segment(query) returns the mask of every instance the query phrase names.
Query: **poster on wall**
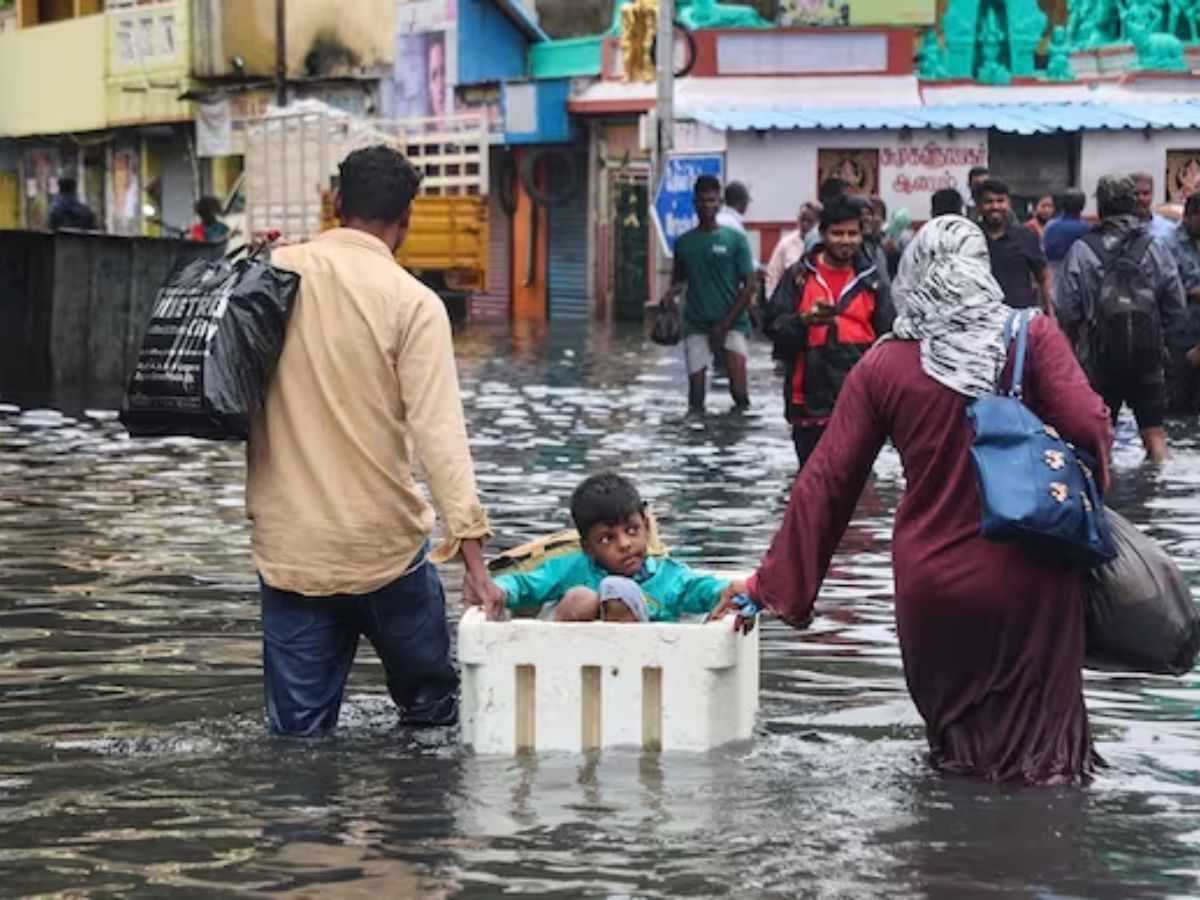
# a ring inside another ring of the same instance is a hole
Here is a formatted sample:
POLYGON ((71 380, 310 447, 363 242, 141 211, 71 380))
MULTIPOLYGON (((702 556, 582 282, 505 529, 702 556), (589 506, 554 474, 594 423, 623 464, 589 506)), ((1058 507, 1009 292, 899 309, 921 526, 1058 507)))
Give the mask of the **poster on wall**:
POLYGON ((885 26, 908 26, 931 25, 935 22, 936 0, 780 0, 778 20, 780 25, 790 27, 830 26, 835 27, 885 26))
POLYGON ((818 149, 818 185, 827 179, 837 177, 848 183, 853 194, 867 196, 879 193, 879 151, 875 149, 818 149))
POLYGON ((1165 183, 1167 200, 1174 203, 1182 203, 1195 193, 1200 190, 1200 150, 1167 150, 1165 183))
POLYGON ((58 194, 58 179, 60 172, 60 161, 58 151, 48 148, 38 148, 25 151, 22 156, 24 191, 25 225, 31 229, 42 229, 48 226, 50 206, 54 196, 58 194))
POLYGON ((199 157, 220 157, 232 155, 234 151, 232 132, 232 105, 228 97, 224 97, 197 104, 195 108, 196 152, 199 157))
POLYGON ((112 161, 111 200, 110 207, 112 218, 111 229, 114 234, 135 235, 140 233, 141 221, 140 157, 136 145, 125 145, 114 148, 112 161))
POLYGON ((456 0, 401 0, 397 3, 395 16, 394 91, 394 116, 398 118, 440 117, 449 114, 455 107, 454 85, 457 69, 456 0))

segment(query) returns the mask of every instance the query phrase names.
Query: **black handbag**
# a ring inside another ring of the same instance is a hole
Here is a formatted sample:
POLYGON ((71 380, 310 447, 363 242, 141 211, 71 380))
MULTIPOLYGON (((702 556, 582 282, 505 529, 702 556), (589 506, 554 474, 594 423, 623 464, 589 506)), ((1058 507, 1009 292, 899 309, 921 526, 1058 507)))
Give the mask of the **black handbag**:
POLYGON ((662 308, 656 318, 651 330, 650 337, 654 343, 665 346, 673 346, 679 344, 683 336, 682 317, 677 307, 662 308))

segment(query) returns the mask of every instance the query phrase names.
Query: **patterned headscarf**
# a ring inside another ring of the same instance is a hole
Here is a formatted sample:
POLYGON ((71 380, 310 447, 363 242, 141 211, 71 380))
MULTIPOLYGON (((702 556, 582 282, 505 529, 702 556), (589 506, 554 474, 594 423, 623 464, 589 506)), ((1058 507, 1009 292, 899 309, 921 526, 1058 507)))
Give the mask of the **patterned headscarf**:
POLYGON ((1002 336, 1010 311, 1005 305, 1003 292, 992 273, 986 238, 978 226, 960 216, 948 215, 932 219, 922 227, 901 260, 894 287, 899 314, 893 326, 893 334, 900 339, 920 341, 921 366, 926 375, 970 399, 994 393, 1008 353, 1002 336))

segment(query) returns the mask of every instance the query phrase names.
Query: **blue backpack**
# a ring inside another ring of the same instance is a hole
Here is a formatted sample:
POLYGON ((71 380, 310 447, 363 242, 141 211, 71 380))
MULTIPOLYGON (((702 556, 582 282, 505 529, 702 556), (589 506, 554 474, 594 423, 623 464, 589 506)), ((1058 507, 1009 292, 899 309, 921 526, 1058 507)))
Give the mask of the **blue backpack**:
POLYGON ((983 511, 982 534, 989 539, 1020 542, 1034 552, 1089 569, 1115 558, 1116 553, 1102 501, 1092 473, 1094 462, 1062 438, 1054 428, 1043 423, 1023 402, 1023 378, 1029 326, 1034 310, 1014 311, 1004 330, 1005 346, 1011 343, 1015 326, 1016 350, 1011 387, 1008 392, 976 399, 966 411, 975 435, 970 451, 978 474, 983 511))

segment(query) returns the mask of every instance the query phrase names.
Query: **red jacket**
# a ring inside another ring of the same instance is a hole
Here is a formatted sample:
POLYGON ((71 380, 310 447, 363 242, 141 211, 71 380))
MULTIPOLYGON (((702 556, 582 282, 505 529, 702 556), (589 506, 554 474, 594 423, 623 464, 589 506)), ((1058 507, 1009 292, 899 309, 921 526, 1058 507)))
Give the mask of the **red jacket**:
POLYGON ((882 334, 890 330, 895 314, 888 291, 872 261, 861 252, 855 259, 855 273, 839 297, 833 297, 830 288, 819 274, 816 262, 819 246, 786 271, 764 312, 764 331, 775 343, 776 354, 787 366, 785 389, 786 414, 790 422, 827 418, 831 413, 842 384, 854 365, 882 334), (799 316, 811 312, 818 300, 836 306, 838 311, 833 326, 805 326, 799 316))

